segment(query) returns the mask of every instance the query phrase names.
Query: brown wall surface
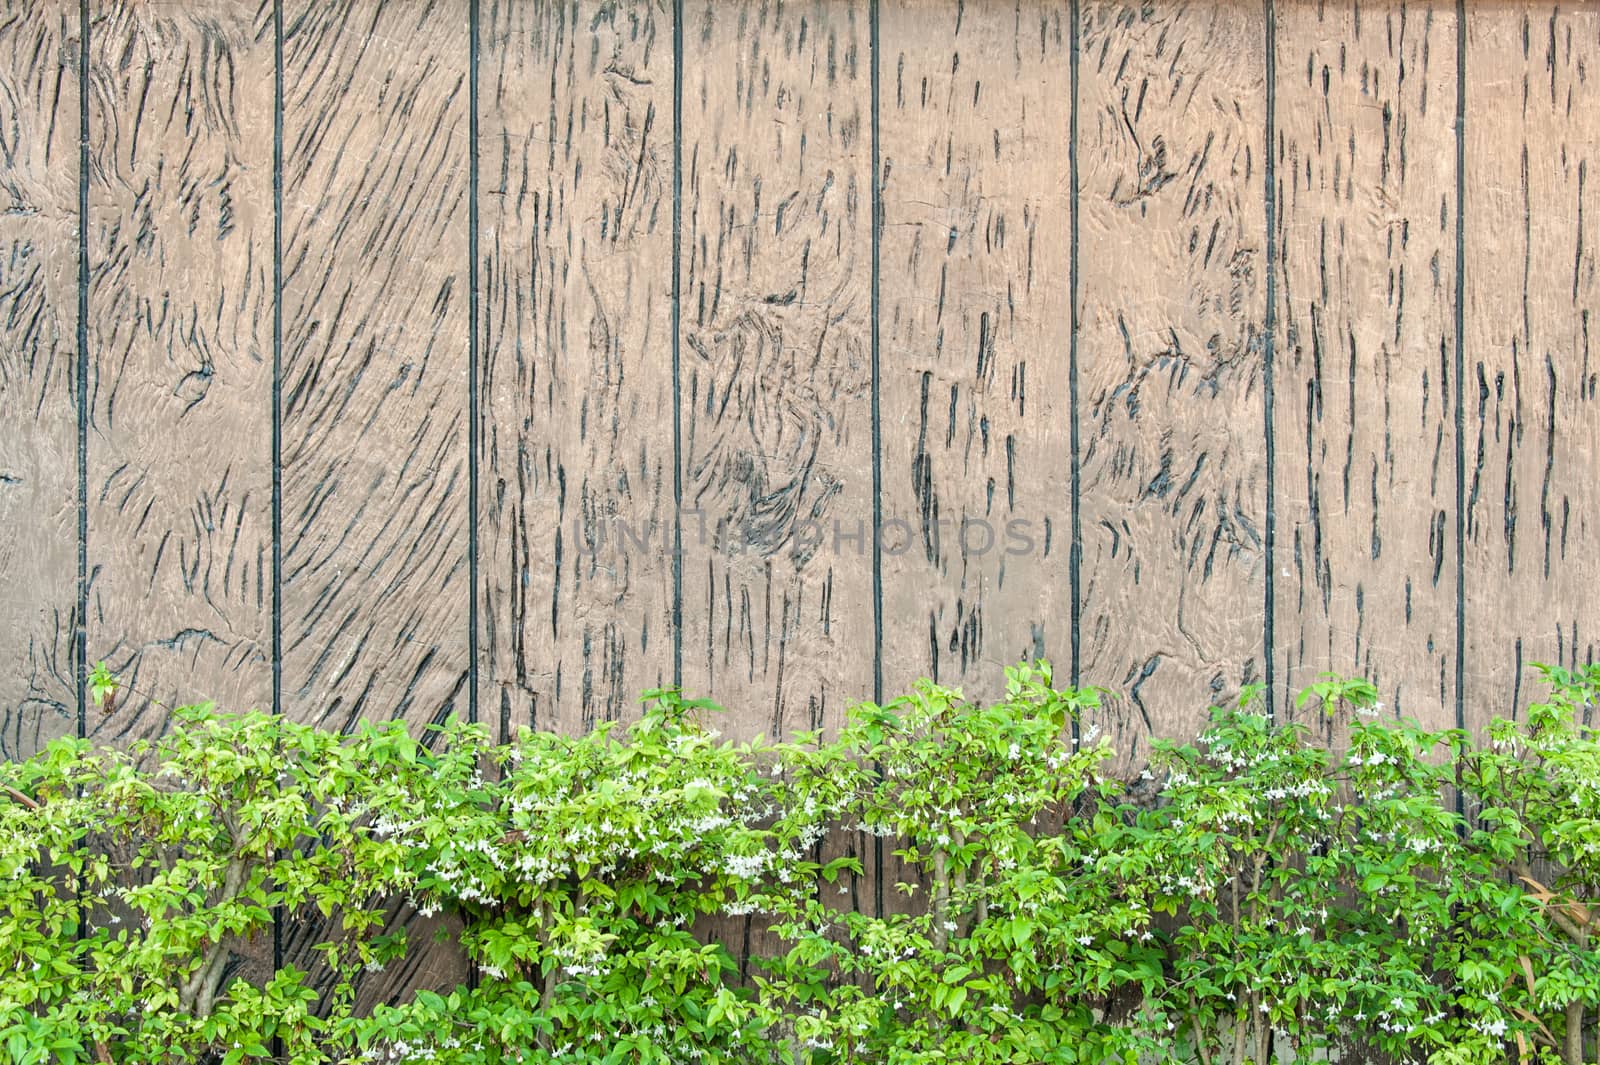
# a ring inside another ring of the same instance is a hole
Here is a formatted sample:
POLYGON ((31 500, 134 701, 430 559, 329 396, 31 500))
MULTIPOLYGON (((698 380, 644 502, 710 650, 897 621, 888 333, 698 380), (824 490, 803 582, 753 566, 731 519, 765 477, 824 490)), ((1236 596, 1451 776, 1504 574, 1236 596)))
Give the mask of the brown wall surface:
POLYGON ((891 695, 921 674, 992 695, 1008 662, 1049 656, 1061 677, 1111 688, 1110 730, 1123 758, 1140 760, 1152 735, 1191 736, 1210 705, 1261 681, 1280 713, 1320 670, 1370 676, 1390 709, 1436 727, 1481 725, 1527 696, 1530 664, 1593 661, 1600 622, 1600 357, 1589 354, 1598 279, 1600 6, 1579 5, 1037 0, 418 0, 7 1, 0 31, 0 755, 22 758, 58 735, 122 741, 164 728, 163 704, 212 698, 342 728, 363 717, 576 729, 632 715, 640 690, 672 682, 729 706, 728 731, 770 734, 837 725, 853 701, 891 695), (86 707, 81 677, 102 659, 133 689, 110 716, 86 707))
POLYGON ((361 717, 474 715, 496 727, 582 728, 630 714, 641 689, 673 681, 726 703, 737 732, 834 726, 847 706, 927 675, 989 695, 1006 663, 1043 654, 1061 675, 1113 689, 1118 742, 1135 758, 1150 733, 1188 734, 1210 703, 1260 680, 1287 713, 1294 690, 1321 669, 1370 675, 1393 710, 1441 727, 1511 710, 1535 661, 1571 664, 1595 657, 1600 418, 1588 333, 1599 294, 1591 155, 1600 149, 1600 9, 1570 6, 1265 3, 722 2, 122 3, 70 3, 18 0, 0 24, 5 211, 0 217, 0 746, 14 758, 61 734, 121 739, 162 729, 161 702, 209 697, 342 727, 361 717), (81 667, 102 658, 136 690, 110 717, 81 713, 81 667))

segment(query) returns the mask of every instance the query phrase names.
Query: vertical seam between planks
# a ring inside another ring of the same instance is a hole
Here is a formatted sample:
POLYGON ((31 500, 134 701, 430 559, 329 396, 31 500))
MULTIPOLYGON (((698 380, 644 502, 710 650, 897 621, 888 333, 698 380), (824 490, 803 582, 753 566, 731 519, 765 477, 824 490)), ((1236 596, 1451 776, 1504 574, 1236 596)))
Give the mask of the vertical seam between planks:
MULTIPOLYGON (((475 726, 479 721, 479 535, 479 454, 481 437, 479 383, 479 71, 480 12, 479 0, 468 0, 469 39, 469 149, 468 172, 469 183, 467 248, 469 261, 468 358, 468 481, 469 513, 468 518, 469 606, 468 721, 475 726)), ((467 987, 477 990, 481 971, 475 959, 468 959, 467 987)), ((506 738, 497 730, 497 740, 504 743, 506 738)))
POLYGON ((74 658, 76 701, 76 736, 81 740, 87 736, 86 708, 88 576, 87 555, 88 519, 88 331, 87 327, 89 275, 88 243, 89 121, 89 50, 90 16, 88 0, 80 0, 79 69, 80 106, 79 181, 77 326, 76 330, 77 500, 76 646, 74 658))
MULTIPOLYGON (((1276 312, 1276 223, 1275 115, 1276 105, 1276 22, 1275 0, 1264 0, 1265 59, 1264 128, 1265 135, 1264 190, 1266 282, 1263 339, 1263 423, 1265 454, 1265 567, 1263 627, 1264 679, 1268 722, 1275 724, 1278 720, 1275 690, 1275 539, 1276 531, 1275 490, 1274 378, 1276 312)), ((1266 1045, 1266 1060, 1275 1060, 1273 1035, 1269 1029, 1266 1045)))
MULTIPOLYGON (((881 704, 883 697, 883 614, 881 537, 882 515, 880 327, 881 232, 883 219, 881 176, 880 113, 881 96, 879 0, 869 0, 869 31, 871 179, 870 391, 872 512, 873 690, 873 702, 881 704)), ((883 917, 883 843, 881 837, 874 836, 874 903, 876 916, 883 917)))
MULTIPOLYGON (((1464 559, 1465 537, 1465 425, 1463 407, 1464 388, 1465 296, 1465 153, 1467 29, 1465 0, 1456 0, 1456 40, 1457 86, 1455 124, 1455 181, 1456 211, 1455 228, 1454 385, 1453 389, 1456 475, 1455 498, 1456 597, 1455 667, 1454 671, 1456 728, 1465 729, 1464 674, 1465 632, 1464 559)), ((1463 794, 1458 782, 1456 793, 1456 813, 1464 813, 1463 794)))
POLYGON ((480 555, 479 476, 479 454, 481 437, 479 381, 479 1, 469 0, 469 148, 468 253, 469 261, 468 358, 468 488, 469 504, 468 527, 469 609, 468 720, 475 725, 479 720, 480 645, 478 600, 480 555))
MULTIPOLYGON (((1078 347, 1081 327, 1079 312, 1080 181, 1078 160, 1081 24, 1080 0, 1071 0, 1069 47, 1069 147, 1069 419, 1071 542, 1069 558, 1071 671, 1071 684, 1075 688, 1081 684, 1081 568, 1082 546, 1078 347)), ((1072 728, 1076 739, 1078 725, 1075 717, 1072 728)))
MULTIPOLYGON (((271 507, 270 524, 272 584, 271 639, 272 708, 275 718, 282 715, 282 307, 283 150, 284 94, 282 0, 273 0, 274 77, 273 126, 273 284, 271 422, 271 507)), ((273 967, 275 975, 281 969, 283 960, 283 913, 281 905, 274 908, 273 929, 273 967)), ((281 1054, 281 1040, 275 1036, 274 1054, 281 1054)))
POLYGON ((1276 32, 1274 0, 1265 0, 1265 175, 1266 261, 1263 393, 1265 460, 1265 563, 1263 639, 1265 688, 1269 721, 1277 720, 1275 652, 1276 503, 1275 480, 1276 453, 1274 432, 1276 295, 1277 248, 1276 243, 1275 95, 1276 63, 1275 58, 1276 32))
MULTIPOLYGON (((87 322, 88 300, 88 227, 89 110, 88 103, 89 29, 89 0, 80 0, 79 80, 80 98, 78 257, 78 318, 76 332, 76 486, 77 530, 76 617, 74 657, 76 705, 76 736, 80 741, 86 738, 87 656, 86 650, 88 594, 87 585, 87 493, 88 345, 87 322)), ((81 907, 84 890, 81 884, 74 889, 74 899, 81 907)), ((75 936, 80 943, 85 939, 85 927, 80 923, 75 936)))
POLYGON ((683 0, 673 0, 673 191, 672 195, 671 362, 673 481, 672 628, 673 651, 672 684, 680 689, 683 683, 682 660, 683 643, 682 636, 682 577, 683 543, 682 539, 683 471, 681 411, 681 274, 683 95, 683 0))
POLYGON ((873 665, 873 700, 881 703, 883 696, 882 639, 883 629, 881 526, 882 509, 880 375, 880 269, 882 206, 880 139, 880 33, 878 0, 869 0, 869 25, 871 197, 870 362, 870 391, 872 510, 872 585, 874 642, 873 665))

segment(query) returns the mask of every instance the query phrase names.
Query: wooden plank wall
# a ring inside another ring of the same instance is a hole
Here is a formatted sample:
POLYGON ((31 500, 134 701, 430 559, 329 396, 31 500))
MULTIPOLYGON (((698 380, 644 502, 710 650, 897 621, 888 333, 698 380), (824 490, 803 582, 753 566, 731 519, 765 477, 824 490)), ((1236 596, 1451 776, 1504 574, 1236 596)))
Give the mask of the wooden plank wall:
POLYGON ((671 9, 656 5, 515 4, 485 5, 479 73, 480 395, 483 423, 479 459, 482 650, 480 692, 483 717, 508 736, 517 726, 579 730, 628 714, 640 691, 672 680, 674 570, 665 549, 674 509, 673 377, 671 373, 673 205, 673 42, 671 9), (629 552, 628 533, 647 539, 648 547, 629 552))
POLYGON ((1265 450, 1267 277, 1265 190, 1266 50, 1270 45, 1260 9, 1238 4, 1137 5, 1083 4, 1079 86, 1078 373, 1081 676, 1123 694, 1111 732, 1121 758, 1138 763, 1151 733, 1190 735, 1205 722, 1207 706, 1265 675, 1263 656, 1270 641, 1263 624, 1269 554, 1268 470, 1265 450))
POLYGON ((1283 698, 1324 670, 1372 677, 1394 710, 1438 729, 1455 725, 1457 608, 1455 290, 1458 193, 1455 170, 1457 23, 1454 7, 1402 6, 1361 10, 1307 5, 1281 7, 1277 23, 1276 106, 1283 119, 1274 145, 1277 249, 1274 421, 1280 549, 1274 601, 1285 665, 1283 698))
POLYGON ((12 6, 0 23, 0 150, 3 154, 0 219, 0 633, 0 755, 24 758, 54 739, 80 731, 82 641, 78 638, 82 555, 82 415, 86 384, 79 337, 81 280, 80 275, 82 85, 81 20, 78 7, 44 1, 12 6))
POLYGON ((1590 6, 1562 5, 1534 10, 1508 6, 1472 12, 1466 21, 1467 129, 1462 162, 1465 169, 1463 299, 1456 305, 1464 326, 1462 430, 1465 469, 1463 571, 1464 686, 1475 721, 1493 714, 1511 715, 1528 694, 1527 663, 1536 661, 1569 666, 1596 659, 1596 579, 1600 574, 1600 409, 1596 393, 1600 351, 1591 355, 1591 320, 1600 309, 1594 163, 1600 158, 1600 89, 1586 72, 1600 62, 1600 12, 1590 6))
MULTIPOLYGON (((1599 299, 1594 152, 1600 141, 1600 8, 1558 5, 1070 0, 569 0, 8 2, 0 15, 0 752, 17 758, 64 734, 117 742, 161 732, 171 702, 210 696, 344 729, 363 717, 580 730, 633 714, 638 691, 672 681, 728 705, 727 731, 745 735, 837 726, 852 701, 892 694, 921 674, 993 695, 1004 664, 1036 655, 1119 694, 1104 723, 1126 766, 1143 760, 1152 735, 1191 736, 1210 705, 1257 681, 1286 716, 1295 690, 1323 669, 1371 676, 1394 713, 1476 728, 1528 696, 1530 662, 1586 663, 1596 657, 1600 420, 1590 321, 1599 299), (110 717, 85 712, 84 665, 103 658, 137 689, 110 717)), ((426 957, 372 994, 461 975, 426 957)))
POLYGON ((1041 656, 1070 663, 1072 612, 1070 582, 1064 581, 1071 552, 1071 348, 1066 344, 1069 310, 1071 198, 1065 169, 1071 128, 1059 103, 1071 97, 1071 13, 1066 4, 936 6, 899 0, 881 7, 880 153, 881 159, 880 341, 884 541, 903 550, 883 556, 885 691, 900 691, 921 675, 979 693, 992 692, 1005 664, 1041 656))
POLYGON ((872 692, 875 641, 872 591, 876 577, 866 539, 834 545, 833 531, 872 527, 875 399, 871 335, 873 296, 871 49, 867 6, 847 0, 816 0, 782 5, 753 0, 684 0, 680 134, 681 194, 680 316, 676 350, 683 526, 680 629, 675 636, 683 683, 738 708, 729 724, 748 734, 836 726, 847 704, 872 692))
POLYGON ((273 46, 270 21, 260 22, 255 5, 237 0, 200 10, 97 3, 90 6, 89 62, 87 351, 89 374, 87 473, 88 648, 143 695, 89 721, 90 736, 118 740, 161 732, 167 706, 192 696, 195 678, 205 677, 220 702, 265 706, 272 698, 272 572, 273 169, 273 46))

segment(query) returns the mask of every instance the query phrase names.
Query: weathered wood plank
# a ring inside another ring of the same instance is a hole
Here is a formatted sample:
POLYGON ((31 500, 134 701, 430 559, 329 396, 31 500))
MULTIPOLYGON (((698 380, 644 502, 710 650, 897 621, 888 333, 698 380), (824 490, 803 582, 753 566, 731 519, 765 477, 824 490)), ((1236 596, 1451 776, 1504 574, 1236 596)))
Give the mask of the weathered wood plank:
POLYGON ((682 657, 684 685, 730 707, 729 730, 769 735, 838 724, 846 705, 871 695, 873 674, 870 299, 871 259, 870 95, 867 6, 834 0, 777 6, 748 2, 686 4, 684 47, 681 395, 684 526, 682 657))
POLYGON ((1531 696, 1532 662, 1571 666, 1596 660, 1600 627, 1594 589, 1600 581, 1600 501, 1596 473, 1600 457, 1600 406, 1596 394, 1600 363, 1591 353, 1591 321, 1600 305, 1596 257, 1600 242, 1596 163, 1600 165, 1600 91, 1593 78, 1600 61, 1600 9, 1578 3, 1536 9, 1519 6, 1474 8, 1467 22, 1465 182, 1465 372, 1463 378, 1466 475, 1464 579, 1466 640, 1464 687, 1468 726, 1481 728, 1492 715, 1511 716, 1531 696))
POLYGON ((467 661, 467 348, 468 24, 459 5, 385 5, 366 0, 289 5, 285 9, 283 372, 283 701, 287 713, 339 729, 359 718, 402 718, 420 724, 465 707, 467 661))
POLYGON ((1456 20, 1453 7, 1432 8, 1395 1, 1355 9, 1302 2, 1278 4, 1276 84, 1279 281, 1276 335, 1275 424, 1279 569, 1276 611, 1283 713, 1293 715, 1292 693, 1327 669, 1374 680, 1389 711, 1440 729, 1455 726, 1455 425, 1454 384, 1456 20))
POLYGON ((11 4, 0 24, 0 276, 0 560, 0 758, 26 758, 54 738, 76 734, 78 678, 74 677, 77 545, 76 372, 78 205, 80 115, 78 9, 42 1, 11 4))
POLYGON ((252 0, 208 0, 185 6, 97 3, 92 10, 90 45, 89 207, 91 410, 89 449, 89 655, 106 661, 126 685, 114 714, 90 714, 91 736, 110 743, 164 732, 170 707, 210 699, 235 711, 271 704, 271 429, 273 266, 272 136, 274 43, 270 14, 252 0))
POLYGON ((486 6, 481 70, 482 382, 484 398, 482 533, 485 672, 482 716, 510 733, 517 725, 574 730, 631 714, 641 691, 671 679, 673 469, 671 343, 673 67, 671 8, 658 0, 621 3, 513 2, 486 6))
MULTIPOLYGON (((416 728, 467 708, 469 622, 467 449, 468 359, 469 23, 464 5, 302 1, 284 4, 283 319, 283 703, 286 714, 335 729, 364 718, 403 718, 416 728)), ((402 907, 391 927, 405 927, 415 947, 404 964, 366 982, 362 997, 398 997, 416 986, 452 986, 465 977, 455 951, 426 949, 434 925, 402 907)), ((326 933, 319 922, 295 926, 284 947, 287 961, 312 969, 308 949, 326 933)))
POLYGON ((1219 2, 1143 5, 1085 2, 1079 103, 1081 324, 1079 360, 1082 563, 1082 678, 1122 693, 1113 740, 1122 759, 1143 760, 1149 733, 1188 738, 1204 723, 1207 700, 1221 700, 1263 673, 1265 479, 1263 394, 1265 217, 1263 207, 1265 37, 1260 9, 1219 2))
POLYGON ((886 534, 883 567, 885 685, 899 691, 920 675, 961 687, 973 698, 993 697, 1003 690, 1003 667, 1044 655, 1067 667, 1071 648, 1070 553, 1069 233, 1068 136, 1070 10, 1064 5, 938 5, 899 0, 881 7, 882 87, 880 109, 884 226, 881 256, 883 515, 907 524, 886 534))

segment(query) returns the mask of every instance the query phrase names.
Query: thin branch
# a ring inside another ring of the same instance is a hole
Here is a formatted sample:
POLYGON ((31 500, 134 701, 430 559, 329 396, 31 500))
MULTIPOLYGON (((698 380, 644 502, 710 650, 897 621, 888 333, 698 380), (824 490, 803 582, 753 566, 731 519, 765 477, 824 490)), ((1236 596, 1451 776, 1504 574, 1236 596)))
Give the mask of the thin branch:
POLYGON ((3 786, 6 794, 14 801, 30 810, 37 810, 41 808, 39 803, 22 792, 8 785, 3 786))

